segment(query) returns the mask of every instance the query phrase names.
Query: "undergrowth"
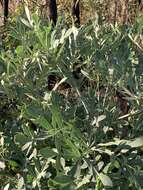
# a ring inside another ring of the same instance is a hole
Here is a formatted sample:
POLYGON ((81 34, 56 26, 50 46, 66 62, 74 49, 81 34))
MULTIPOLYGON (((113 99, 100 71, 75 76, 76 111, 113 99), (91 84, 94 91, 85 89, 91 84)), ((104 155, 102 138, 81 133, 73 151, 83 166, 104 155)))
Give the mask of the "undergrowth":
POLYGON ((13 22, 7 24, 7 31, 0 45, 0 116, 0 154, 1 158, 0 163, 0 189, 21 189, 78 190, 97 190, 108 189, 141 190, 143 187, 143 119, 143 112, 142 108, 143 104, 143 71, 142 63, 143 59, 142 46, 142 18, 133 27, 105 25, 100 26, 93 22, 90 22, 78 29, 75 27, 65 28, 60 21, 54 29, 48 24, 42 21, 36 14, 31 15, 26 7, 26 15, 17 17, 13 22))

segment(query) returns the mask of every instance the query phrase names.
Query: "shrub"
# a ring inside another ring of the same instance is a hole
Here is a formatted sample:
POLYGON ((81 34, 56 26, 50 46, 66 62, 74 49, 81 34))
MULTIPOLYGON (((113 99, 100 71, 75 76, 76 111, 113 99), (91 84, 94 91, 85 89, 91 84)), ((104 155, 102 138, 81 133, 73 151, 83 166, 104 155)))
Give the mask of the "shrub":
POLYGON ((1 116, 0 121, 0 149, 1 156, 0 169, 1 189, 69 189, 74 189, 78 190, 89 189, 142 189, 143 167, 142 153, 143 155, 142 104, 142 49, 135 39, 139 39, 138 26, 130 28, 126 27, 100 26, 90 23, 78 29, 74 27, 67 29, 59 22, 55 28, 42 22, 36 14, 31 15, 26 7, 26 16, 17 18, 16 22, 10 24, 8 29, 7 36, 1 48, 0 58, 1 68, 1 77, 0 94, 1 98, 0 109, 1 116), (125 107, 121 108, 121 101, 118 99, 117 92, 121 93, 123 101, 129 105, 129 110, 124 114, 125 107), (49 81, 50 76, 55 76, 54 81, 49 81), (74 73, 78 74, 76 79, 74 73), (48 90, 51 84, 52 89, 48 90))

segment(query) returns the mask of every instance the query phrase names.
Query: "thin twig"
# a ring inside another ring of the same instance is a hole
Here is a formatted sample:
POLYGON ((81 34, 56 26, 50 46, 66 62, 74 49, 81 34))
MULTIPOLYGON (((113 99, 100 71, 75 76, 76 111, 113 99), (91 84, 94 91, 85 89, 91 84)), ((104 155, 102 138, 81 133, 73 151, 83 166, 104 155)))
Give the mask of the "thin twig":
POLYGON ((142 51, 143 51, 143 48, 134 40, 130 34, 128 34, 129 39, 142 51))

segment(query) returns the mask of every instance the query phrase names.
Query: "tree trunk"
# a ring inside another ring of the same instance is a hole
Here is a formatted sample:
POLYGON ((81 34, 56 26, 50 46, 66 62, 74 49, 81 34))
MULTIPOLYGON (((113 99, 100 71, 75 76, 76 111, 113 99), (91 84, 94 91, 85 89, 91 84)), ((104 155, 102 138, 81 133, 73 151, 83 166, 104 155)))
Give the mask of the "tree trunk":
POLYGON ((125 0, 124 8, 123 19, 123 24, 128 24, 129 12, 129 0, 125 0))
POLYGON ((139 6, 141 4, 142 0, 138 0, 139 6))
POLYGON ((7 20, 8 16, 8 10, 9 0, 3 0, 3 4, 4 16, 4 24, 7 20))
POLYGON ((73 0, 72 3, 72 13, 74 24, 79 26, 80 24, 80 12, 79 1, 81 0, 73 0))
POLYGON ((53 24, 56 25, 57 19, 57 7, 56 0, 46 0, 46 3, 48 11, 48 15, 50 22, 51 20, 53 24))

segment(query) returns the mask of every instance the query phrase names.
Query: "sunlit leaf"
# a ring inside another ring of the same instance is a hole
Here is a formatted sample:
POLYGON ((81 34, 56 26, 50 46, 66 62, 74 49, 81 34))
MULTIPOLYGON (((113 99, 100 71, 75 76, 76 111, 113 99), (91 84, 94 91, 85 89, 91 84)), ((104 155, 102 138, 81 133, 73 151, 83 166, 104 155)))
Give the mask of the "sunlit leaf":
POLYGON ((101 181, 106 188, 106 186, 109 187, 113 187, 113 184, 109 176, 106 175, 102 173, 101 174, 100 172, 99 177, 101 181))
POLYGON ((10 186, 9 182, 4 188, 3 190, 9 190, 10 186))
POLYGON ((139 137, 134 140, 127 143, 128 145, 134 148, 140 147, 143 146, 143 137, 139 137))

